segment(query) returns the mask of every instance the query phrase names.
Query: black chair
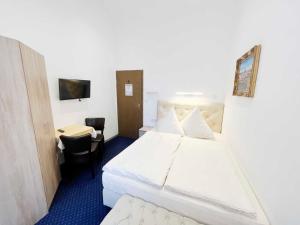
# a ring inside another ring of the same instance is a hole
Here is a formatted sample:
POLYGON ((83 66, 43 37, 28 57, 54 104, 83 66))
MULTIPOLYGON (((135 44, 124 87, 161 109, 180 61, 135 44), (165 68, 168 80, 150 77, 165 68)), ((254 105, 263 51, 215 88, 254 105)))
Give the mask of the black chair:
POLYGON ((88 126, 92 127, 97 131, 101 131, 101 133, 98 133, 96 138, 93 138, 92 141, 95 142, 99 142, 101 145, 103 151, 104 149, 104 132, 105 118, 86 118, 85 121, 86 126, 88 126))
POLYGON ((65 135, 60 136, 60 138, 65 147, 64 151, 65 161, 67 166, 69 167, 78 164, 89 164, 92 174, 93 178, 95 177, 94 164, 97 154, 98 142, 92 142, 92 139, 90 134, 85 134, 87 135, 77 136, 63 136, 65 135))

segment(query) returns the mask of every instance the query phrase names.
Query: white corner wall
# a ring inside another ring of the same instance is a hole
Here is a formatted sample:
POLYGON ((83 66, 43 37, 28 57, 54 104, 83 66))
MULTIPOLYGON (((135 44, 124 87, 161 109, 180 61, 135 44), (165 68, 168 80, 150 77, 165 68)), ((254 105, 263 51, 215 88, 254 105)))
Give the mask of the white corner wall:
POLYGON ((300 1, 266 1, 252 0, 244 3, 243 10, 239 19, 240 23, 235 40, 235 46, 231 62, 232 68, 230 73, 231 77, 225 104, 224 128, 223 132, 228 138, 245 171, 269 217, 272 225, 300 225, 300 197, 299 193, 300 181, 300 147, 299 143, 300 137, 299 127, 300 123, 300 102, 299 98, 300 72, 299 56, 300 48, 300 16, 299 12, 300 6, 300 1), (235 67, 235 60, 256 44, 261 44, 262 48, 260 64, 255 95, 254 98, 233 97, 232 92, 235 67))
POLYGON ((83 123, 85 117, 93 116, 106 118, 106 125, 105 134, 107 139, 117 133, 116 95, 115 86, 115 78, 113 37, 111 33, 109 24, 102 6, 102 1, 93 0, 89 1, 79 0, 74 1, 70 0, 53 0, 49 1, 45 0, 1 0, 0 15, 0 35, 17 39, 38 51, 45 56, 54 122, 57 128, 67 125, 77 123, 83 123), (87 79, 91 80, 91 98, 82 101, 74 100, 59 101, 58 94, 58 78, 64 78, 87 79))

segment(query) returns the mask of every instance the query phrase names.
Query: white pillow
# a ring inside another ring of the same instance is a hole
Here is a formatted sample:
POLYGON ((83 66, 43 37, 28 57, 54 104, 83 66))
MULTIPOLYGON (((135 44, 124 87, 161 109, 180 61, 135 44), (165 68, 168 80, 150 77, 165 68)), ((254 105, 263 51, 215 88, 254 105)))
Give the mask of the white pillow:
POLYGON ((184 133, 177 118, 176 113, 174 107, 171 108, 171 109, 167 111, 165 115, 161 118, 158 119, 155 128, 155 130, 160 132, 173 133, 183 135, 184 133))
POLYGON ((206 122, 201 113, 198 107, 196 107, 196 108, 192 110, 192 112, 188 115, 181 121, 181 125, 184 131, 185 135, 190 137, 197 138, 210 139, 214 139, 214 135, 212 131, 206 122))

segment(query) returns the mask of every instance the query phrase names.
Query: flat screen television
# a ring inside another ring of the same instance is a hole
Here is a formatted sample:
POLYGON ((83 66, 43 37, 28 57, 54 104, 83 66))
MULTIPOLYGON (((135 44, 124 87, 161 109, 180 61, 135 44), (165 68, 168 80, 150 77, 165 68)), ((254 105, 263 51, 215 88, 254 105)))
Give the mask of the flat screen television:
POLYGON ((59 96, 60 100, 76 99, 89 98, 90 98, 90 81, 88 80, 65 79, 64 79, 59 79, 59 96))

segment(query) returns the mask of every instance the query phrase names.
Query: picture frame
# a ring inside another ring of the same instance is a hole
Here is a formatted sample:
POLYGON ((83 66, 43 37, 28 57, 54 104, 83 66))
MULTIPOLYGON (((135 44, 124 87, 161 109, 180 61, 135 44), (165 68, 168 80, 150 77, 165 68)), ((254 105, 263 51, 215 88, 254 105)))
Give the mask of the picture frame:
POLYGON ((233 95, 235 96, 254 97, 256 82, 259 64, 261 48, 261 45, 256 45, 250 50, 237 60, 236 65, 235 77, 234 84, 233 95))

